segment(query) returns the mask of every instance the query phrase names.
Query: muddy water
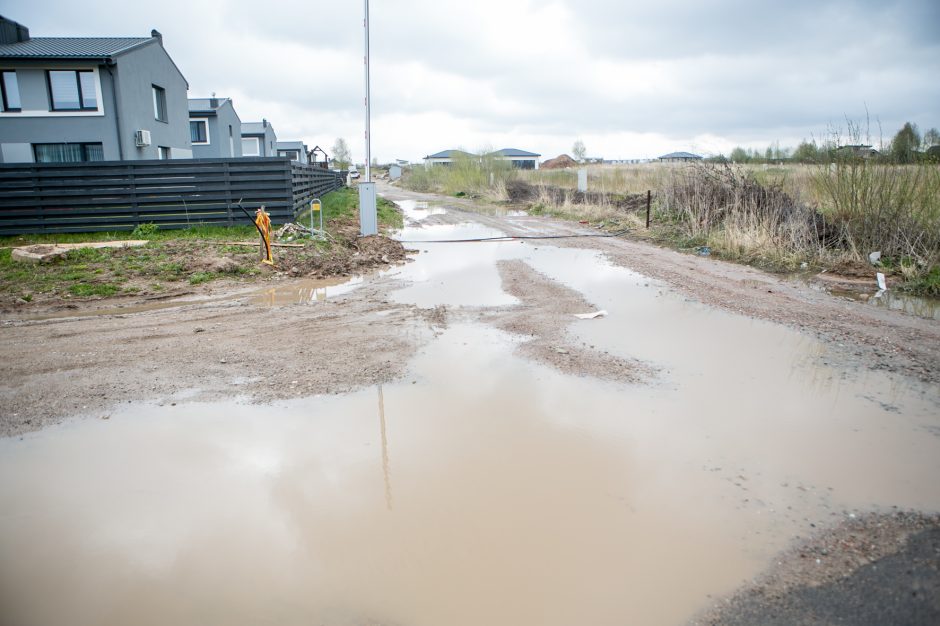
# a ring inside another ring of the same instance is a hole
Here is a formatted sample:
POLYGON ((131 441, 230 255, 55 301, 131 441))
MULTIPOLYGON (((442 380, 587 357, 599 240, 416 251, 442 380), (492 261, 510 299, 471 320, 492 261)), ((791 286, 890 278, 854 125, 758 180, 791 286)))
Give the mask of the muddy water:
MULTIPOLYGON (((72 422, 18 439, 0 440, 0 603, 10 624, 434 624, 678 624, 764 567, 771 555, 793 538, 858 509, 893 506, 940 510, 940 409, 937 388, 839 365, 823 344, 785 328, 726 314, 683 299, 654 281, 609 264, 595 252, 505 241, 485 244, 413 244, 421 253, 397 275, 405 285, 393 295, 399 301, 467 310, 514 304, 501 288, 495 261, 520 258, 547 276, 577 290, 609 317, 573 323, 569 330, 586 344, 650 363, 660 371, 649 385, 621 385, 566 375, 512 355, 520 339, 471 321, 453 323, 417 356, 402 382, 343 396, 319 397, 264 406, 239 403, 126 406, 105 419, 72 422)), ((493 235, 477 225, 419 225, 406 229, 409 240, 493 235)))
POLYGON ((892 290, 885 291, 880 293, 876 291, 856 291, 845 289, 822 287, 826 291, 835 296, 863 302, 871 306, 876 306, 902 312, 916 316, 940 321, 940 299, 914 296, 892 290))
POLYGON ((324 301, 330 298, 350 293, 364 282, 365 276, 358 276, 353 278, 343 277, 289 281, 284 284, 262 290, 258 292, 247 301, 251 304, 261 306, 281 306, 297 304, 311 304, 324 301))

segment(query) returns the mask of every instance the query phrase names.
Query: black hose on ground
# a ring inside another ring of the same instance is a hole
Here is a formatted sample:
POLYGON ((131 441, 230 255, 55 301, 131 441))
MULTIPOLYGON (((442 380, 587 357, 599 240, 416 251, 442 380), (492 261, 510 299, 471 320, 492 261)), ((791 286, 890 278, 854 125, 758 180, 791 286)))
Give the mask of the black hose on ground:
POLYGON ((599 233, 583 234, 561 235, 525 235, 513 236, 509 235, 494 237, 459 239, 433 240, 395 240, 401 243, 413 243, 417 244, 430 243, 458 243, 481 242, 494 242, 531 239, 535 240, 544 239, 561 239, 584 238, 602 238, 617 237, 630 231, 628 228, 614 233, 599 233))
POLYGON ((262 245, 264 245, 264 234, 254 218, 251 215, 248 210, 243 207, 241 203, 241 197, 238 202, 235 203, 236 206, 243 211, 248 218, 251 223, 256 226, 256 228, 262 240, 262 245))

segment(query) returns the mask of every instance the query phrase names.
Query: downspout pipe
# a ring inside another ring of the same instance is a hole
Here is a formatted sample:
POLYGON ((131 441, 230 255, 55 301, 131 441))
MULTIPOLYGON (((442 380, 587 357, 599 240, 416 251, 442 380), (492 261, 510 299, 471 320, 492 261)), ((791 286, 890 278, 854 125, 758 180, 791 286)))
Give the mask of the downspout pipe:
POLYGON ((124 161, 123 136, 121 127, 120 112, 118 104, 118 86, 117 79, 113 71, 115 64, 114 60, 110 58, 106 60, 105 66, 111 78, 112 102, 114 109, 115 120, 119 155, 119 160, 124 161))

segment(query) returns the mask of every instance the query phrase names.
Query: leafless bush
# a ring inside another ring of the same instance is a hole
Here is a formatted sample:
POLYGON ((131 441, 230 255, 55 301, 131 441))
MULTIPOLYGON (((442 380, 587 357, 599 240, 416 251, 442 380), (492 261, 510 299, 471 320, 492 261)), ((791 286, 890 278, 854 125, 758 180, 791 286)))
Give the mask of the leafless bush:
POLYGON ((872 251, 881 251, 885 257, 901 260, 910 259, 923 268, 933 265, 940 261, 940 169, 935 165, 883 165, 860 159, 849 159, 818 170, 816 182, 827 219, 838 227, 841 243, 855 258, 864 258, 872 251))
POLYGON ((759 183, 748 170, 728 164, 697 164, 675 170, 662 191, 659 210, 674 220, 690 239, 706 239, 723 235, 732 252, 746 255, 763 252, 775 252, 790 255, 815 253, 828 242, 828 228, 824 219, 813 209, 785 192, 781 183, 759 183))

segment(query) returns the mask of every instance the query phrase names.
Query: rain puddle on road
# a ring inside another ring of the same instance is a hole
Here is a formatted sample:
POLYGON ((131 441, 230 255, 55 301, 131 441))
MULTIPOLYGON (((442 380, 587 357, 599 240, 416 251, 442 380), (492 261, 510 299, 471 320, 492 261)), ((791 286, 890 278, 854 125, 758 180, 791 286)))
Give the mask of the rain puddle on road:
POLYGON ((281 285, 260 291, 247 301, 251 304, 259 306, 283 306, 297 304, 308 304, 325 301, 330 297, 335 297, 349 293, 365 282, 364 276, 350 277, 340 277, 324 279, 314 279, 290 281, 281 285))
MULTIPOLYGON (((824 344, 786 328, 713 310, 673 294, 665 286, 610 264, 593 251, 557 248, 533 242, 408 244, 423 251, 396 276, 405 282, 394 298, 424 306, 466 307, 411 363, 403 381, 350 394, 260 405, 237 402, 170 406, 126 405, 106 420, 75 421, 18 439, 0 440, 0 602, 12 624, 261 623, 431 625, 679 624, 755 574, 789 541, 856 510, 883 506, 940 510, 940 410, 937 390, 886 374, 840 369, 824 344), (587 345, 648 363, 658 371, 647 384, 621 384, 565 374, 513 354, 522 339, 473 320, 473 311, 517 301, 502 291, 496 262, 521 260, 610 313, 607 318, 573 322, 568 331, 587 345)), ((405 229, 405 239, 493 235, 491 230, 468 224, 405 229)))
POLYGON ((902 312, 919 317, 940 321, 940 299, 915 296, 893 290, 888 290, 883 292, 871 291, 862 291, 836 287, 831 287, 810 282, 810 286, 835 296, 865 303, 871 306, 876 306, 902 312))
POLYGON ((402 210, 405 220, 409 222, 420 222, 434 215, 444 215, 447 211, 442 207, 436 206, 432 206, 427 202, 412 201, 401 201, 397 203, 402 210))

